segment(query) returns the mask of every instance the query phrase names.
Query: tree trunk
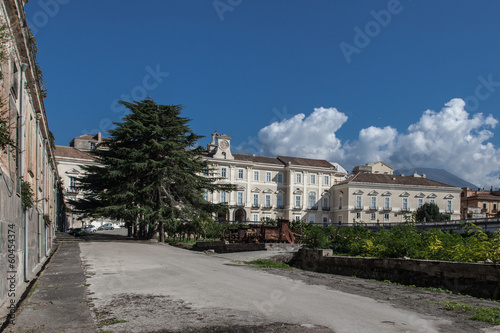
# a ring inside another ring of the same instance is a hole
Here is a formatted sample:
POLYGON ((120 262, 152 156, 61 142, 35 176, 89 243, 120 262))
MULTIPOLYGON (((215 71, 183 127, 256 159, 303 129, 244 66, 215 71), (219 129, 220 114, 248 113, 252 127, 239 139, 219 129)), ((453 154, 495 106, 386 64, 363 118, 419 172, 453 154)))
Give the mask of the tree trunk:
POLYGON ((164 225, 163 222, 159 222, 159 241, 160 243, 164 243, 165 241, 164 225))

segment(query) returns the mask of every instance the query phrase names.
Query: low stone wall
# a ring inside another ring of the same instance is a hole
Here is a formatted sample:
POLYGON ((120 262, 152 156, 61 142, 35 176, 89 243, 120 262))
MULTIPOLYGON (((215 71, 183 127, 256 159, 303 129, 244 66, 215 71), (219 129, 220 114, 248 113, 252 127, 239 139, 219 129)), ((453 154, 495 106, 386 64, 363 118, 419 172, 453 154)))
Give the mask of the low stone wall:
POLYGON ((192 250, 200 251, 213 250, 218 253, 240 252, 251 251, 260 251, 264 250, 271 251, 296 252, 300 249, 300 244, 274 243, 228 243, 224 241, 218 241, 214 242, 198 242, 193 246, 192 250))
POLYGON ((224 241, 219 241, 217 242, 198 242, 194 245, 192 249, 196 251, 202 251, 213 250, 218 253, 229 253, 236 252, 255 251, 259 251, 266 250, 265 244, 261 243, 227 243, 224 241))
POLYGON ((388 259, 332 256, 332 250, 320 250, 300 249, 298 255, 297 266, 305 270, 371 279, 386 280, 407 285, 415 285, 421 287, 432 287, 450 290, 454 292, 482 298, 500 299, 500 264, 463 263, 439 261, 404 259, 388 259))

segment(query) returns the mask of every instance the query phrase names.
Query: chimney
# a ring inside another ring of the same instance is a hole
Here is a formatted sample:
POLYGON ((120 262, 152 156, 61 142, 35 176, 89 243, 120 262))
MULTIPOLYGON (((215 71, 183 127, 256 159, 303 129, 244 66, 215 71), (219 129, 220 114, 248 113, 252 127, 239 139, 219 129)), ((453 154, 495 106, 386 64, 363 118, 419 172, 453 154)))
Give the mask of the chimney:
POLYGON ((422 178, 426 178, 426 174, 422 174, 422 178))

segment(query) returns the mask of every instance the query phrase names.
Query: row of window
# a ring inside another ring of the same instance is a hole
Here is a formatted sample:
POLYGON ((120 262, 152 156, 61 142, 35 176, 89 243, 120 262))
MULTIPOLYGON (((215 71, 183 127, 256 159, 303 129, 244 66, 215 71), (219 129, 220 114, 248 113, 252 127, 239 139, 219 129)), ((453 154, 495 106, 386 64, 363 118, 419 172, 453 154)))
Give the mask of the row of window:
MULTIPOLYGON (((308 209, 318 209, 317 202, 316 192, 310 192, 308 196, 308 209)), ((272 208, 272 194, 264 194, 264 208, 272 208)), ((302 208, 302 195, 294 195, 294 208, 302 208)), ((284 208, 283 199, 283 195, 279 193, 276 197, 276 208, 284 208)), ((236 203, 238 205, 244 205, 244 192, 237 192, 236 203)), ((321 200, 322 209, 329 209, 329 196, 323 196, 321 200)), ((254 193, 253 196, 252 207, 259 207, 260 197, 259 193, 254 193)), ((228 203, 228 193, 224 191, 220 191, 220 202, 224 203, 228 203)), ((208 191, 205 191, 205 200, 209 201, 209 196, 208 191)))
MULTIPOLYGON (((264 174, 265 178, 265 182, 272 182, 272 172, 265 172, 264 174)), ((316 184, 317 180, 317 175, 309 175, 309 184, 316 184)), ((221 178, 228 178, 227 169, 226 167, 221 167, 221 178)), ((260 177, 260 171, 253 171, 253 181, 259 181, 260 177)), ((277 173, 276 178, 276 183, 283 183, 283 173, 277 173)), ((323 184, 328 186, 330 183, 330 176, 322 176, 323 184)), ((238 169, 237 179, 244 179, 244 169, 238 169)), ((296 183, 302 183, 302 173, 296 173, 296 183)))
MULTIPOLYGON (((381 222, 377 220, 377 214, 375 213, 371 213, 370 216, 370 222, 381 222)), ((383 216, 383 222, 389 222, 390 214, 388 213, 384 213, 383 216)), ((357 221, 361 221, 362 220, 360 211, 357 213, 356 214, 356 219, 357 221)))
MULTIPOLYGON (((373 196, 371 198, 370 209, 377 209, 377 197, 373 196)), ((384 197, 384 204, 383 208, 388 210, 391 208, 390 201, 390 197, 384 197)), ((362 198, 359 194, 356 198, 355 209, 362 209, 361 200, 362 198)), ((408 210, 408 198, 404 197, 402 199, 402 210, 404 211, 408 210)), ((447 205, 446 209, 449 213, 452 209, 452 200, 447 200, 447 205)), ((424 202, 422 198, 419 198, 417 204, 417 208, 421 208, 423 206, 424 202)), ((342 207, 342 197, 339 197, 339 209, 343 208, 342 207)), ((430 204, 435 204, 435 199, 430 199, 430 204)))
MULTIPOLYGON (((255 213, 253 214, 252 215, 252 221, 257 222, 259 221, 259 214, 255 213)), ((316 220, 314 215, 309 215, 308 220, 309 223, 316 223, 316 220)), ((328 222, 328 218, 327 216, 323 216, 322 218, 322 222, 323 224, 327 224, 328 222)), ((299 215, 295 215, 294 218, 295 221, 299 221, 301 220, 301 216, 299 215)))

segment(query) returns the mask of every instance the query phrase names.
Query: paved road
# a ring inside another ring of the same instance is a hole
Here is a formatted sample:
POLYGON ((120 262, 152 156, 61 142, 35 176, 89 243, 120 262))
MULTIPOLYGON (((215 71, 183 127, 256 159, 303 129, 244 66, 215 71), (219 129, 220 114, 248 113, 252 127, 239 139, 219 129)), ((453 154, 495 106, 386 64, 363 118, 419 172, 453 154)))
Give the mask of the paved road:
POLYGON ((322 286, 311 285, 235 264, 225 256, 196 253, 168 246, 119 242, 80 243, 81 254, 88 276, 87 281, 99 323, 109 332, 147 332, 165 330, 195 330, 203 327, 241 325, 266 325, 272 323, 293 323, 307 331, 316 331, 314 327, 328 328, 324 332, 436 332, 439 318, 424 318, 418 314, 396 309, 387 303, 328 289, 322 286))

